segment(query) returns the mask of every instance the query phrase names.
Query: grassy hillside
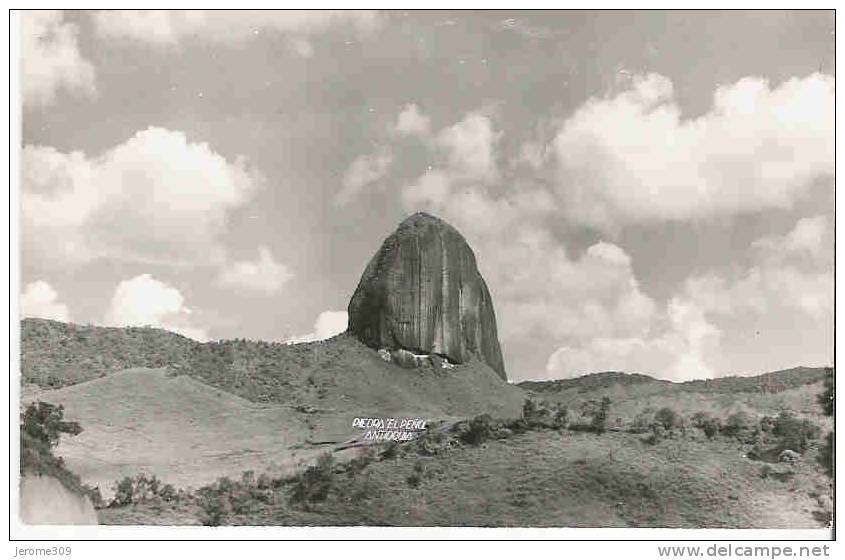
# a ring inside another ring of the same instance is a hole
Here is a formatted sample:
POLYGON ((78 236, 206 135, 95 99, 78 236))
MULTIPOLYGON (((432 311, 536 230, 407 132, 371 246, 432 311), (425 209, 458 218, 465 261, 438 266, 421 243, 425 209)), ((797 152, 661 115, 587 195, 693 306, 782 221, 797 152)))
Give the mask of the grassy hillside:
POLYGON ((287 448, 304 440, 307 428, 299 415, 285 407, 262 407, 189 378, 168 376, 165 370, 133 369, 60 389, 43 391, 30 397, 63 406, 65 417, 80 424, 85 429, 75 438, 63 438, 55 453, 87 483, 99 486, 105 496, 116 479, 141 472, 166 474, 169 481, 180 486, 195 486, 249 468, 269 469, 277 462, 280 467, 295 463, 297 456, 287 448))
POLYGON ((313 503, 301 503, 294 499, 304 477, 274 481, 268 485, 218 483, 200 498, 176 503, 146 502, 99 511, 102 524, 209 523, 209 514, 220 514, 214 523, 258 525, 483 526, 546 527, 662 527, 805 528, 826 526, 830 508, 828 481, 809 454, 796 466, 770 465, 772 474, 763 475, 765 464, 747 458, 735 440, 686 437, 649 445, 639 436, 623 433, 596 434, 565 431, 534 431, 476 445, 453 444, 431 456, 411 449, 367 463, 342 464, 315 477, 313 484, 324 484, 325 497, 313 503))
POLYGON ((532 397, 550 403, 575 407, 583 401, 608 396, 612 402, 611 424, 627 425, 641 412, 649 410, 653 412, 663 407, 669 407, 687 417, 701 410, 724 419, 733 412, 744 411, 754 416, 775 415, 784 410, 790 410, 809 417, 826 427, 833 423, 822 412, 816 398, 823 390, 824 379, 832 375, 832 368, 806 368, 802 367, 750 377, 732 377, 676 383, 656 379, 643 375, 614 372, 598 373, 577 378, 545 382, 526 382, 518 384, 532 397))
POLYGON ((155 368, 184 362, 193 348, 200 344, 175 333, 159 329, 147 328, 115 328, 78 325, 43 319, 30 319, 21 320, 21 366, 23 383, 36 384, 42 387, 62 387, 98 378, 125 369, 141 367, 155 368))

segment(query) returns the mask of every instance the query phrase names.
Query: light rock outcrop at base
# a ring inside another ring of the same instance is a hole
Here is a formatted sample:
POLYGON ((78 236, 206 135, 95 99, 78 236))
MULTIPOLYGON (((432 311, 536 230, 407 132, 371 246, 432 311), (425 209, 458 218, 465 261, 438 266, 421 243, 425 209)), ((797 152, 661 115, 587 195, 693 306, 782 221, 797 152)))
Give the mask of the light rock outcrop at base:
POLYGON ((55 477, 44 475, 25 475, 20 478, 20 513, 23 523, 31 525, 98 525, 97 513, 88 497, 71 491, 55 477))

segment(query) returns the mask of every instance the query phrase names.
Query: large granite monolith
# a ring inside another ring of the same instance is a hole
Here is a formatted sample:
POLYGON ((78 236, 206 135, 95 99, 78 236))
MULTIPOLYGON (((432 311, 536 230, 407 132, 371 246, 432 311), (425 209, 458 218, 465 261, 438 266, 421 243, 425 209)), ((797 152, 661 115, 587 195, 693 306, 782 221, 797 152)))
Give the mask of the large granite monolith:
POLYGON ((463 363, 475 357, 489 365, 502 379, 507 379, 497 335, 496 320, 490 293, 477 268, 475 255, 461 234, 453 227, 440 219, 425 213, 416 213, 404 220, 395 232, 388 237, 369 263, 349 304, 349 332, 374 349, 406 350, 415 354, 432 354, 441 356, 453 363, 463 363))

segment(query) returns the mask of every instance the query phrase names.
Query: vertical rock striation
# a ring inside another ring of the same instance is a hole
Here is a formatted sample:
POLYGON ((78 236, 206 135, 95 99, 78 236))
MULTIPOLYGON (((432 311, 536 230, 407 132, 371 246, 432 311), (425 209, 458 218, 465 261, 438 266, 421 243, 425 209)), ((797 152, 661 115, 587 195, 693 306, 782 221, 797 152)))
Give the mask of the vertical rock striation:
POLYGON ((490 293, 477 268, 474 253, 460 233, 450 225, 435 217, 424 213, 417 213, 405 219, 394 233, 389 236, 367 266, 349 305, 349 331, 367 345, 375 349, 405 350, 419 354, 437 354, 454 363, 464 363, 474 356, 487 364, 503 378, 507 379, 497 335, 496 320, 490 293))

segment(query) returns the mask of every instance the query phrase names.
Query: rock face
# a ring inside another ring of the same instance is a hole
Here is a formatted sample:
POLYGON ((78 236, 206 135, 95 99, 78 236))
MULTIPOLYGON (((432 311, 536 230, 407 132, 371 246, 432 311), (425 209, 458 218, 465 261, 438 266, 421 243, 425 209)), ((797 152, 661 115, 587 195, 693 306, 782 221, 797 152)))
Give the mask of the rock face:
POLYGON ((416 354, 432 354, 441 356, 453 363, 463 363, 474 357, 486 363, 503 378, 507 379, 497 335, 496 320, 490 293, 477 268, 474 253, 458 230, 439 219, 424 213, 417 213, 405 219, 394 233, 389 236, 367 266, 349 305, 349 332, 374 349, 403 350, 416 354))
POLYGON ((20 515, 23 522, 30 525, 52 524, 71 525, 95 525, 99 523, 96 512, 88 497, 74 493, 70 490, 55 477, 43 475, 36 475, 30 473, 22 477, 20 481, 20 515))

